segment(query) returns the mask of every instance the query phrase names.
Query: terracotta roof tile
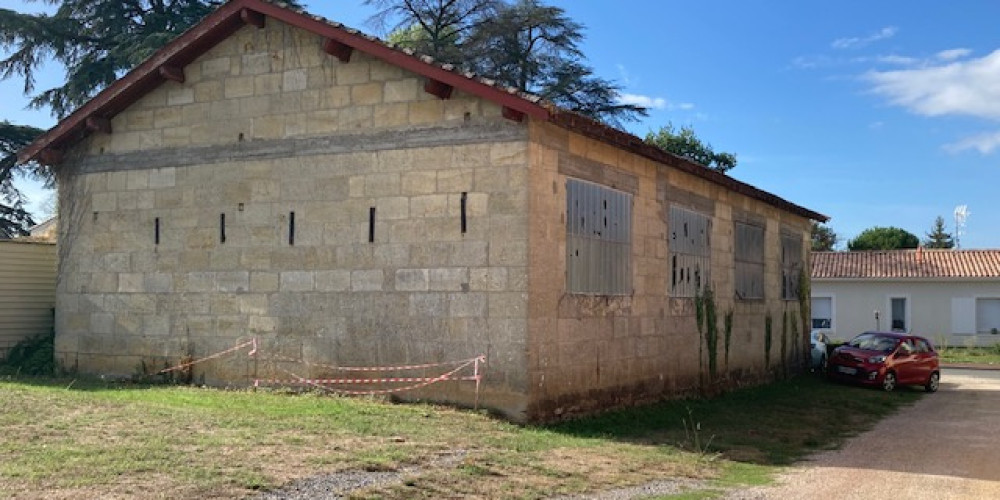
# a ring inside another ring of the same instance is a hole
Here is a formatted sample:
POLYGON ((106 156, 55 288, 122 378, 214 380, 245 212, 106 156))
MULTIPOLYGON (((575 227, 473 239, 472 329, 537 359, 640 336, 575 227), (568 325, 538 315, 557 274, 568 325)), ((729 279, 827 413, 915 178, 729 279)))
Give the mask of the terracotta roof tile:
POLYGON ((912 250, 841 252, 813 252, 812 257, 812 279, 833 279, 856 278, 879 279, 952 278, 1000 278, 1000 249, 968 250, 937 250, 920 249, 912 250))

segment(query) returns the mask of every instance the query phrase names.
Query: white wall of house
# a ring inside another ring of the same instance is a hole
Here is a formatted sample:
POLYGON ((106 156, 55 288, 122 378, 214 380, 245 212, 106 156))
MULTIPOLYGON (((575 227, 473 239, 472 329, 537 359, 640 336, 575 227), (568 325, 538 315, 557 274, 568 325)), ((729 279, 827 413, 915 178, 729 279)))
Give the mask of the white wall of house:
POLYGON ((813 312, 814 328, 828 332, 833 338, 846 340, 866 330, 890 330, 901 325, 905 331, 926 336, 937 344, 946 343, 953 346, 990 345, 1000 342, 1000 335, 990 334, 993 328, 1000 330, 1000 280, 953 281, 948 280, 827 280, 813 278, 812 283, 813 312), (894 298, 896 307, 895 315, 893 310, 894 298), (880 314, 876 322, 875 311, 880 314))

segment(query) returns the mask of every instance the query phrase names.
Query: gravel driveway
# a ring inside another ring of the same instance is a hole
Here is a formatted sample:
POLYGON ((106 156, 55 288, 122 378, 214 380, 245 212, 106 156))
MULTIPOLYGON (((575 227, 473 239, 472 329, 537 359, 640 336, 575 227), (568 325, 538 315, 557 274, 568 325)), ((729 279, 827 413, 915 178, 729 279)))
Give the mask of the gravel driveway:
POLYGON ((735 500, 754 499, 810 499, 923 498, 946 499, 1000 499, 1000 371, 988 371, 944 369, 940 391, 882 421, 870 431, 849 440, 841 449, 818 454, 782 476, 778 486, 732 492, 727 498, 735 500))

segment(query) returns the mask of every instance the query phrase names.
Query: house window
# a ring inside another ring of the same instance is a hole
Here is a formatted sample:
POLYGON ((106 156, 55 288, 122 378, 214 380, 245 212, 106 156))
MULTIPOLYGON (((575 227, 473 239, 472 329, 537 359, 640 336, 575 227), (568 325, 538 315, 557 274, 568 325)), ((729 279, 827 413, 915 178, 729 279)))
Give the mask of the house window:
POLYGON ((604 295, 626 295, 631 293, 630 255, 631 251, 631 218, 632 198, 630 194, 584 181, 569 179, 567 184, 567 289, 569 293, 604 295))
POLYGON ((735 294, 737 299, 764 299, 764 271, 765 267, 764 250, 764 228, 759 226, 739 222, 735 222, 735 248, 734 252, 735 270, 735 294))
POLYGON ((799 298, 800 286, 800 281, 802 266, 802 238, 794 235, 783 233, 781 237, 782 288, 782 297, 786 300, 796 300, 799 298))
POLYGON ((812 297, 811 302, 811 315, 812 329, 832 329, 833 313, 833 297, 812 297))
POLYGON ((1000 331, 1000 298, 976 298, 976 329, 977 333, 992 333, 996 330, 1000 331))
POLYGON ((708 216, 681 208, 672 206, 670 210, 668 226, 668 242, 670 253, 670 295, 674 297, 694 297, 710 284, 710 271, 711 251, 710 244, 711 220, 708 216))
POLYGON ((891 330, 894 331, 907 332, 907 299, 904 297, 893 297, 890 299, 891 317, 891 330))

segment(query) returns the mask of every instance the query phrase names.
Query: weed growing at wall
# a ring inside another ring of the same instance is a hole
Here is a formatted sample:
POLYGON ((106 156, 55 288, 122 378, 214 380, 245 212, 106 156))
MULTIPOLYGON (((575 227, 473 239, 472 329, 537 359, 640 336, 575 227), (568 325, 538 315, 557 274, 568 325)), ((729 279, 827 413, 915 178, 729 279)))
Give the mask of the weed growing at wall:
POLYGON ((770 368, 770 359, 772 343, 772 327, 773 319, 770 312, 768 312, 765 317, 765 363, 765 367, 768 371, 770 368))
POLYGON ((0 373, 31 375, 51 375, 55 373, 54 350, 54 332, 38 335, 21 341, 12 347, 5 358, 0 363, 0 373))
POLYGON ((704 344, 707 349, 710 381, 716 379, 717 369, 717 357, 718 337, 716 315, 716 306, 713 293, 710 287, 706 287, 704 293, 695 296, 696 312, 696 317, 699 331, 704 337, 704 344))
POLYGON ((787 310, 783 312, 783 317, 782 332, 780 346, 780 360, 782 372, 782 376, 787 375, 787 350, 789 322, 789 315, 787 310))
POLYGON ((724 319, 725 356, 726 368, 729 371, 729 358, 733 325, 733 312, 731 310, 725 314, 724 319))

